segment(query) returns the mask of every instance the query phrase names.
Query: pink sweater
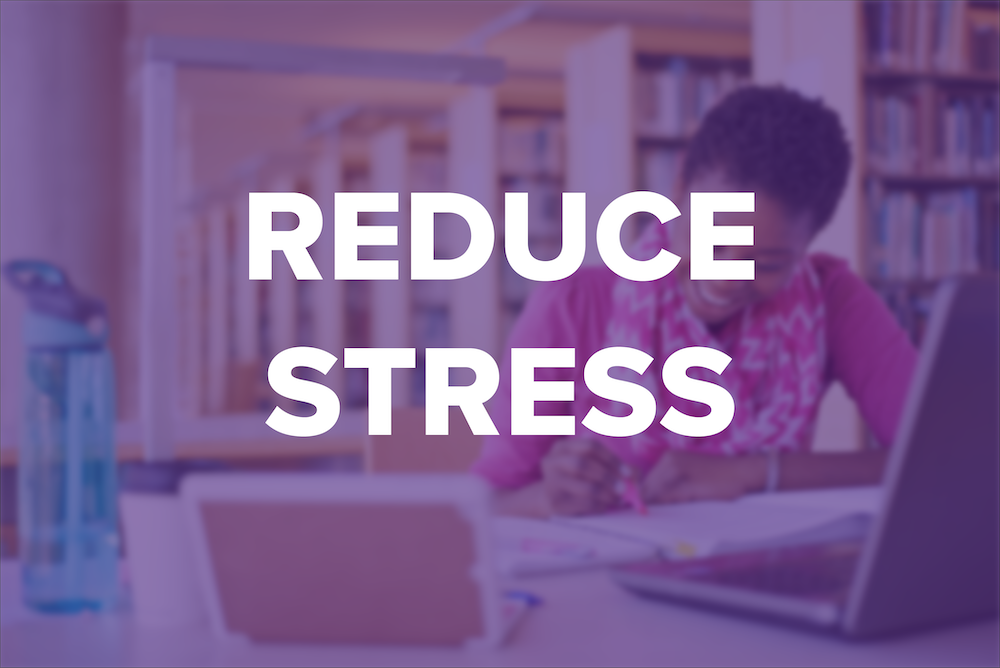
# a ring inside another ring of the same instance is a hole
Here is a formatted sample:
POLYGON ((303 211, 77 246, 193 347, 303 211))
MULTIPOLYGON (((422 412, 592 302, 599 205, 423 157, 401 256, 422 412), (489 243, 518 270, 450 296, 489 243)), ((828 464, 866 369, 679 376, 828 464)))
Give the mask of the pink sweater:
MULTIPOLYGON (((880 443, 891 445, 916 361, 916 350, 878 295, 839 259, 818 253, 810 257, 822 283, 827 319, 827 380, 841 382, 860 409, 862 415, 880 443)), ((536 380, 574 380, 576 400, 571 404, 536 403, 536 414, 573 414, 580 434, 588 432, 580 423, 596 399, 583 382, 583 370, 587 359, 603 346, 607 323, 613 312, 612 291, 617 276, 604 266, 584 268, 564 281, 539 285, 511 333, 508 348, 576 348, 576 369, 537 369, 536 380)), ((518 487, 540 479, 540 463, 557 436, 510 436, 510 361, 508 352, 501 371, 501 385, 489 408, 500 435, 485 438, 481 455, 472 470, 499 488, 518 487)))

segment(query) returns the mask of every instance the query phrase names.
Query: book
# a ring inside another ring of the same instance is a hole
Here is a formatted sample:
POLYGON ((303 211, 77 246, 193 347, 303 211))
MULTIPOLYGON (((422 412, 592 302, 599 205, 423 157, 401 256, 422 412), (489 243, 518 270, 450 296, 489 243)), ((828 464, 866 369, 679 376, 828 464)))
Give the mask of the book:
POLYGON ((636 75, 636 123, 640 136, 667 138, 684 138, 690 136, 702 118, 715 104, 732 91, 747 81, 746 71, 735 63, 702 61, 681 57, 672 57, 664 62, 656 59, 641 63, 636 75))
POLYGON ((870 276, 877 280, 904 281, 934 281, 951 276, 995 268, 988 250, 989 236, 993 221, 981 213, 981 192, 975 187, 949 188, 922 193, 911 190, 886 190, 869 181, 868 194, 873 223, 870 259, 870 276))
POLYGON ((840 505, 828 497, 825 504, 809 503, 808 497, 798 493, 794 499, 776 502, 765 495, 751 495, 735 501, 711 501, 650 506, 647 516, 629 510, 562 521, 573 526, 586 528, 606 534, 639 541, 654 546, 664 558, 689 558, 775 546, 855 538, 862 537, 871 518, 877 510, 879 495, 865 488, 857 490, 840 490, 840 505))
MULTIPOLYGON (((900 2, 896 0, 867 0, 864 5, 866 59, 869 67, 878 69, 956 71, 965 65, 964 26, 961 3, 945 0, 937 0, 922 2, 900 2)), ((988 51, 990 38, 984 35, 981 39, 984 44, 978 48, 988 51)))
POLYGON ((506 574, 523 575, 593 567, 652 558, 685 559, 776 546, 862 538, 881 505, 881 488, 853 488, 750 495, 734 501, 711 501, 651 506, 647 515, 625 510, 590 516, 542 520, 499 518, 495 525, 500 567, 506 574))
POLYGON ((544 175, 557 176, 563 172, 564 135, 563 120, 558 117, 532 114, 512 114, 502 119, 499 129, 499 166, 502 174, 521 175, 544 175))
POLYGON ((681 194, 675 190, 678 186, 681 167, 683 161, 684 149, 655 147, 645 147, 640 152, 640 168, 639 181, 640 189, 654 191, 676 200, 681 194))
POLYGON ((512 517, 497 517, 494 523, 498 567, 502 574, 510 576, 525 576, 591 568, 653 558, 659 553, 655 547, 642 541, 604 534, 584 528, 569 526, 558 521, 529 519, 512 517))

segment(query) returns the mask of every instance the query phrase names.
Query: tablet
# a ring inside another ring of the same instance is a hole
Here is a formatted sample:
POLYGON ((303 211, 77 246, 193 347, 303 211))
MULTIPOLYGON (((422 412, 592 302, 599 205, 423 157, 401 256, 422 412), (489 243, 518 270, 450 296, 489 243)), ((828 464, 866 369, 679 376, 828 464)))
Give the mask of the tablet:
POLYGON ((470 475, 332 475, 328 473, 219 473, 191 475, 183 481, 181 493, 199 575, 214 630, 223 637, 267 641, 464 646, 495 645, 501 640, 501 608, 492 561, 490 497, 486 484, 470 475))

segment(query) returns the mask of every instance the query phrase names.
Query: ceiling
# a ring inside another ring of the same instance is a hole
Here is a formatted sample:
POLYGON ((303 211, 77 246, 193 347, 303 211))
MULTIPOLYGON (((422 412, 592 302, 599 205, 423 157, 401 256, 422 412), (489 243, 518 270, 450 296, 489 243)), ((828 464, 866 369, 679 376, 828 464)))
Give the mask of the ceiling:
MULTIPOLYGON (((498 95, 547 107, 561 103, 561 73, 568 49, 617 23, 628 23, 647 35, 647 42, 663 43, 669 49, 671 38, 691 42, 690 35, 707 30, 748 38, 751 9, 747 0, 649 2, 594 0, 543 1, 534 3, 482 0, 416 2, 412 1, 322 2, 289 0, 246 2, 138 0, 130 3, 128 35, 133 55, 148 35, 196 36, 315 46, 330 46, 428 53, 479 53, 505 59, 509 79, 498 88, 498 95), (531 17, 493 35, 490 30, 505 20, 530 12, 531 17)), ((179 75, 179 102, 185 131, 194 147, 194 184, 201 188, 224 179, 239 163, 261 153, 293 146, 309 119, 329 110, 352 105, 411 114, 422 110, 440 113, 462 89, 455 85, 337 77, 301 76, 187 69, 179 75)))

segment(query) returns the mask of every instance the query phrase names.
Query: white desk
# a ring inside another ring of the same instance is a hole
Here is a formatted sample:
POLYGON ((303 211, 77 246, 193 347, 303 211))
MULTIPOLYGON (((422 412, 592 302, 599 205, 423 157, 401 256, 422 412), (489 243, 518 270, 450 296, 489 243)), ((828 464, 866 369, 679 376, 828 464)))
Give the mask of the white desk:
POLYGON ((27 612, 19 605, 19 576, 16 562, 3 562, 0 566, 0 661, 3 665, 379 665, 528 665, 561 664, 590 665, 733 665, 737 664, 804 665, 995 665, 1000 661, 1000 622, 992 620, 924 634, 874 642, 857 643, 753 621, 645 600, 624 592, 599 571, 534 578, 517 584, 542 596, 546 604, 529 614, 502 649, 483 652, 437 649, 283 645, 229 645, 217 643, 206 628, 157 630, 138 627, 124 615, 87 615, 47 618, 27 612))

